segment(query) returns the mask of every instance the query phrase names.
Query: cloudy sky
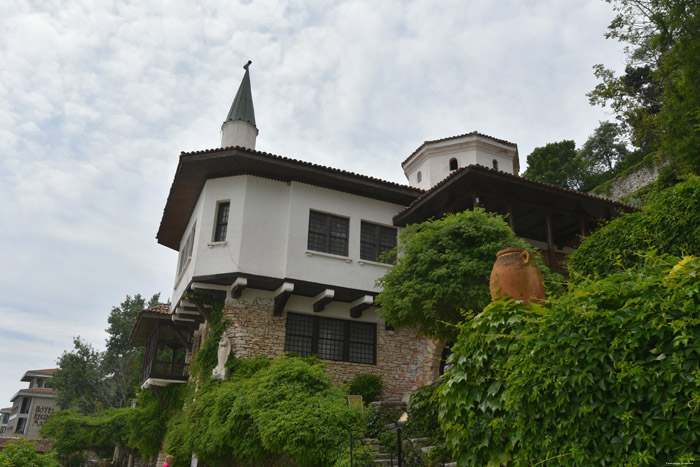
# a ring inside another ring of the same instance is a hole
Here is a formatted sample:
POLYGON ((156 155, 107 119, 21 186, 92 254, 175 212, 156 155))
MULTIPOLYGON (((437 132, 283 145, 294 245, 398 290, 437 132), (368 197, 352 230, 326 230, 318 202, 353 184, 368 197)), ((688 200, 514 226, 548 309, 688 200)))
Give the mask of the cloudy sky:
POLYGON ((243 74, 242 66, 249 58, 260 150, 404 183, 399 163, 423 142, 476 130, 518 144, 522 163, 534 147, 569 138, 581 145, 600 121, 610 118, 604 109, 590 107, 585 94, 597 84, 591 67, 599 62, 620 70, 624 65, 620 45, 603 38, 613 10, 602 0, 338 0, 217 0, 145 2, 97 0, 4 0, 0 7, 0 279, 0 407, 8 407, 25 370, 51 368, 76 335, 103 349, 107 314, 129 294, 171 296, 177 253, 156 243, 156 233, 180 152, 218 147, 220 129, 243 74))

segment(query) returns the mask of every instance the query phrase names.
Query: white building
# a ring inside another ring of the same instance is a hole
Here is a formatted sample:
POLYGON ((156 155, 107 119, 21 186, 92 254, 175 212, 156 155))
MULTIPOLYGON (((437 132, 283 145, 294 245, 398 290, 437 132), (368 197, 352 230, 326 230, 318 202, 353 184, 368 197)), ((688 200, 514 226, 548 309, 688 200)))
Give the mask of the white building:
POLYGON ((7 421, 5 435, 15 437, 20 437, 32 439, 40 439, 39 431, 50 414, 56 407, 55 399, 57 394, 55 390, 46 385, 47 381, 51 379, 58 369, 28 370, 23 376, 21 381, 29 383, 28 388, 20 389, 11 399, 12 405, 7 421))
MULTIPOLYGON (((479 206, 507 215, 514 231, 544 252, 547 263, 559 268, 561 259, 577 245, 578 235, 593 227, 599 218, 612 217, 628 206, 518 177, 519 163, 517 145, 475 132, 424 143, 402 163, 409 185, 403 185, 254 150, 258 133, 254 113, 248 67, 221 132, 221 148, 181 154, 157 237, 159 243, 179 252, 169 327, 175 325, 193 328, 208 318, 206 308, 182 297, 188 291, 218 295, 226 299, 225 315, 230 324, 226 332, 236 357, 284 353, 315 354, 327 361, 330 372, 337 381, 347 380, 357 373, 375 373, 384 377, 386 398, 398 398, 438 376, 442 345, 417 336, 414 330, 386 328, 372 303, 379 290, 374 283, 392 266, 382 261, 379 255, 395 246, 398 230, 408 224, 479 206)), ((144 345, 164 322, 161 312, 147 312, 141 316, 134 329, 135 345, 144 345)), ((156 378, 144 377, 146 386, 175 382, 161 374, 156 378)), ((195 333, 195 343, 207 335, 204 323, 195 333)))

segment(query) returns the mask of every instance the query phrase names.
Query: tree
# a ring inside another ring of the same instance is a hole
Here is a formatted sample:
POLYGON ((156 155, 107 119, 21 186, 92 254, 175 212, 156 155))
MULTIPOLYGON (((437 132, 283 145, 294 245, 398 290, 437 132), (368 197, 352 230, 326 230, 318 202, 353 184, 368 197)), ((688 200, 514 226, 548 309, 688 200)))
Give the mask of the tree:
POLYGON ((76 407, 83 413, 88 414, 93 413, 104 407, 105 403, 103 392, 103 376, 101 367, 102 353, 96 350, 88 343, 84 341, 79 336, 74 338, 74 350, 70 352, 64 351, 56 363, 61 370, 56 372, 50 382, 51 386, 58 390, 57 403, 61 409, 76 407))
POLYGON ((575 190, 581 189, 585 182, 585 176, 584 165, 579 157, 573 140, 564 140, 560 142, 550 143, 542 147, 535 148, 527 158, 528 167, 522 176, 535 180, 575 190))
POLYGON ((142 350, 132 347, 128 340, 138 312, 146 308, 158 305, 160 294, 153 295, 147 303, 139 293, 132 297, 127 295, 124 301, 117 307, 113 307, 108 318, 109 326, 106 330, 108 337, 102 363, 102 370, 106 377, 105 383, 110 391, 110 406, 117 407, 124 407, 133 396, 135 387, 138 382, 138 373, 142 358, 142 350))
POLYGON ((522 240, 517 238, 501 216, 478 209, 455 214, 451 214, 442 219, 408 226, 401 232, 397 248, 391 253, 397 257, 395 264, 377 284, 384 289, 377 298, 381 314, 388 324, 396 326, 417 326, 420 333, 433 337, 451 339, 457 334, 455 324, 464 320, 462 312, 479 312, 490 302, 489 277, 498 251, 513 246, 525 248, 530 247, 522 240))
POLYGON ((98 351, 79 337, 74 338, 74 350, 70 352, 63 352, 57 363, 61 370, 55 374, 51 381, 52 386, 58 390, 57 403, 62 410, 75 407, 85 414, 92 414, 110 407, 124 407, 130 398, 134 396, 138 380, 138 372, 141 356, 140 351, 130 346, 128 339, 137 313, 147 307, 158 305, 159 294, 154 294, 148 302, 138 294, 133 297, 128 296, 118 307, 113 307, 108 319, 109 326, 107 330, 106 351, 98 351))
POLYGON ((605 121, 600 123, 593 133, 586 141, 579 152, 579 156, 584 163, 587 172, 591 174, 599 174, 613 171, 617 163, 623 160, 629 152, 625 144, 622 140, 616 124, 605 121))
POLYGON ((595 74, 602 81, 589 95, 592 104, 611 106, 624 130, 628 132, 632 144, 647 154, 657 154, 666 158, 671 158, 683 166, 685 171, 700 173, 700 64, 700 4, 695 0, 606 0, 614 5, 617 15, 610 25, 606 37, 616 39, 626 44, 627 65, 624 76, 617 76, 602 65, 595 66, 595 74))

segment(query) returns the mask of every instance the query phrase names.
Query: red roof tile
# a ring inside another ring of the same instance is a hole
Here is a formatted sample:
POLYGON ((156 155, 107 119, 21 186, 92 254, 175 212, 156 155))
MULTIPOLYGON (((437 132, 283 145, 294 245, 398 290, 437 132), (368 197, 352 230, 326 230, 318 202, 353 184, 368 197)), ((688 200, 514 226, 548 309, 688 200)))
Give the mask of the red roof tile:
POLYGON ((268 157, 279 160, 293 163, 312 168, 321 169, 329 172, 352 176, 395 187, 399 187, 405 189, 413 190, 420 194, 424 190, 416 187, 389 181, 373 177, 313 163, 301 160, 259 151, 253 150, 249 148, 237 146, 218 148, 189 152, 181 152, 181 156, 213 153, 233 149, 240 150, 268 157))
POLYGON ((534 185, 538 185, 546 188, 573 194, 591 199, 605 202, 620 208, 625 211, 633 211, 637 209, 629 205, 603 197, 573 190, 555 185, 515 175, 495 169, 476 164, 472 164, 455 170, 442 180, 425 192, 410 204, 394 216, 395 220, 408 211, 414 206, 419 203, 425 198, 445 184, 451 179, 466 170, 472 170, 487 171, 493 173, 497 173, 501 176, 515 180, 523 181, 534 185))

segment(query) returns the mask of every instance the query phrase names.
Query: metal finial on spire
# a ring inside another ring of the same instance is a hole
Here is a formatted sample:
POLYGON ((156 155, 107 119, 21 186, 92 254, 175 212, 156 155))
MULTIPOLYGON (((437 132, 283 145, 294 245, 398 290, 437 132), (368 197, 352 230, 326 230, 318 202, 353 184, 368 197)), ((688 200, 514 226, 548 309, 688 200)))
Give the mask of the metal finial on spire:
POLYGON ((249 67, 252 63, 251 59, 250 61, 249 59, 248 61, 244 66, 243 68, 247 71, 249 67))

